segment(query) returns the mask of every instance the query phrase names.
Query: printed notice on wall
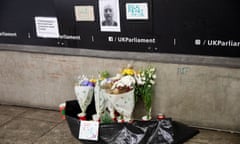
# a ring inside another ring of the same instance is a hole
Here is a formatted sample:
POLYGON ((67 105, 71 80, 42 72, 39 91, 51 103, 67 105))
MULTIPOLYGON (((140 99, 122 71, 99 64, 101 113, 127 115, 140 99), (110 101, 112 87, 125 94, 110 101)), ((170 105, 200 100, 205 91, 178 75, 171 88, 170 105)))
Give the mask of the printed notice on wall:
POLYGON ((148 4, 146 3, 127 3, 126 6, 126 16, 128 20, 148 20, 148 4))
POLYGON ((59 38, 59 33, 58 22, 56 17, 35 17, 35 23, 37 35, 37 37, 50 38, 59 38))
POLYGON ((98 140, 99 128, 99 122, 93 121, 82 121, 80 122, 79 135, 79 139, 87 140, 91 140, 96 141, 98 140))
POLYGON ((95 19, 94 14, 94 10, 93 6, 74 6, 75 17, 76 21, 94 21, 95 19))

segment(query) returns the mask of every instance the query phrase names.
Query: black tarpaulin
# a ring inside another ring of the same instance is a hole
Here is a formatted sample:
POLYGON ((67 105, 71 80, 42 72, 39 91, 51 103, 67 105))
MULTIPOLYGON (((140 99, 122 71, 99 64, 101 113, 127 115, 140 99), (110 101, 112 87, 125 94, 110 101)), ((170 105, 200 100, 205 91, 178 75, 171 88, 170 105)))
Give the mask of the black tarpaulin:
MULTIPOLYGON (((99 141, 90 141, 82 140, 78 139, 80 124, 81 121, 78 120, 77 115, 81 110, 76 100, 71 101, 66 101, 66 119, 68 123, 71 132, 74 137, 80 141, 85 144, 180 144, 186 141, 191 138, 199 132, 196 128, 193 128, 179 122, 172 121, 170 117, 162 120, 158 120, 144 121, 136 120, 131 123, 118 123, 100 124, 99 135, 99 141)), ((95 113, 94 107, 94 103, 91 103, 87 110, 87 120, 91 119, 91 115, 95 113)))

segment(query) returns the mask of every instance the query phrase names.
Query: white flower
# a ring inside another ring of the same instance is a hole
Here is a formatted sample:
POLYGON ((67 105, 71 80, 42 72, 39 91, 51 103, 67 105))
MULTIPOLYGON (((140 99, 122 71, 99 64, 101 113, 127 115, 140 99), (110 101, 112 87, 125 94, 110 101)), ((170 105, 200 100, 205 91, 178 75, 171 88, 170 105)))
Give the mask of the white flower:
POLYGON ((135 79, 131 76, 128 75, 123 77, 122 78, 114 83, 111 89, 113 89, 119 87, 125 87, 123 86, 132 87, 135 83, 135 79))
POLYGON ((158 78, 157 77, 156 74, 153 74, 152 77, 154 79, 158 78))
POLYGON ((142 85, 146 84, 142 81, 138 81, 138 83, 137 81, 138 85, 142 85))
POLYGON ((115 82, 111 88, 112 89, 114 89, 118 87, 124 87, 125 85, 125 84, 119 81, 120 82, 115 82))
POLYGON ((151 88, 151 85, 148 85, 149 88, 151 88))
POLYGON ((153 86, 155 83, 155 81, 151 80, 150 81, 150 82, 153 86))
POLYGON ((119 79, 123 76, 122 75, 118 73, 117 75, 116 73, 116 78, 119 79))
POLYGON ((138 85, 144 85, 144 81, 142 81, 140 74, 138 74, 136 75, 135 73, 135 78, 138 85))
POLYGON ((140 79, 135 79, 137 80, 137 84, 140 85, 144 85, 146 83, 140 79))
POLYGON ((150 68, 150 72, 154 72, 155 70, 155 68, 150 68))

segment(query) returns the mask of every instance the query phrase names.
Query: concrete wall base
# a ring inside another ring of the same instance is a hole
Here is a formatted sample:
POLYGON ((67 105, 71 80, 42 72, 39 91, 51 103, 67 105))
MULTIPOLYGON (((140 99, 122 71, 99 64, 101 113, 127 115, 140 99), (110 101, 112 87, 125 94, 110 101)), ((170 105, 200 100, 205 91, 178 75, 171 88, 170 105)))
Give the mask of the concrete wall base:
MULTIPOLYGON (((68 100, 75 99, 74 91, 73 87, 77 76, 84 74, 97 76, 98 72, 106 70, 115 75, 121 68, 131 62, 136 69, 150 65, 156 66, 157 72, 157 81, 153 98, 153 116, 157 115, 159 112, 163 113, 167 116, 180 121, 186 122, 191 125, 236 131, 240 131, 240 104, 240 69, 236 68, 209 66, 198 65, 176 64, 138 60, 132 60, 90 57, 82 56, 72 56, 54 55, 34 53, 6 51, 0 51, 0 103, 55 109, 58 109, 59 104, 68 100)), ((137 103, 134 115, 137 119, 145 113, 141 103, 137 103)))

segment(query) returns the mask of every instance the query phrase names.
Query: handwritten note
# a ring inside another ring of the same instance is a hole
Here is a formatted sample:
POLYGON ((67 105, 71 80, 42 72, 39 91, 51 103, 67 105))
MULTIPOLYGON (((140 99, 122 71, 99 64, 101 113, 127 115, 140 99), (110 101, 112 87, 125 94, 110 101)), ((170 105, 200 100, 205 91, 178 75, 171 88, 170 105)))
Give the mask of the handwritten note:
POLYGON ((80 125, 79 134, 79 139, 88 140, 92 140, 97 141, 98 139, 99 123, 100 122, 92 121, 81 121, 80 125))

